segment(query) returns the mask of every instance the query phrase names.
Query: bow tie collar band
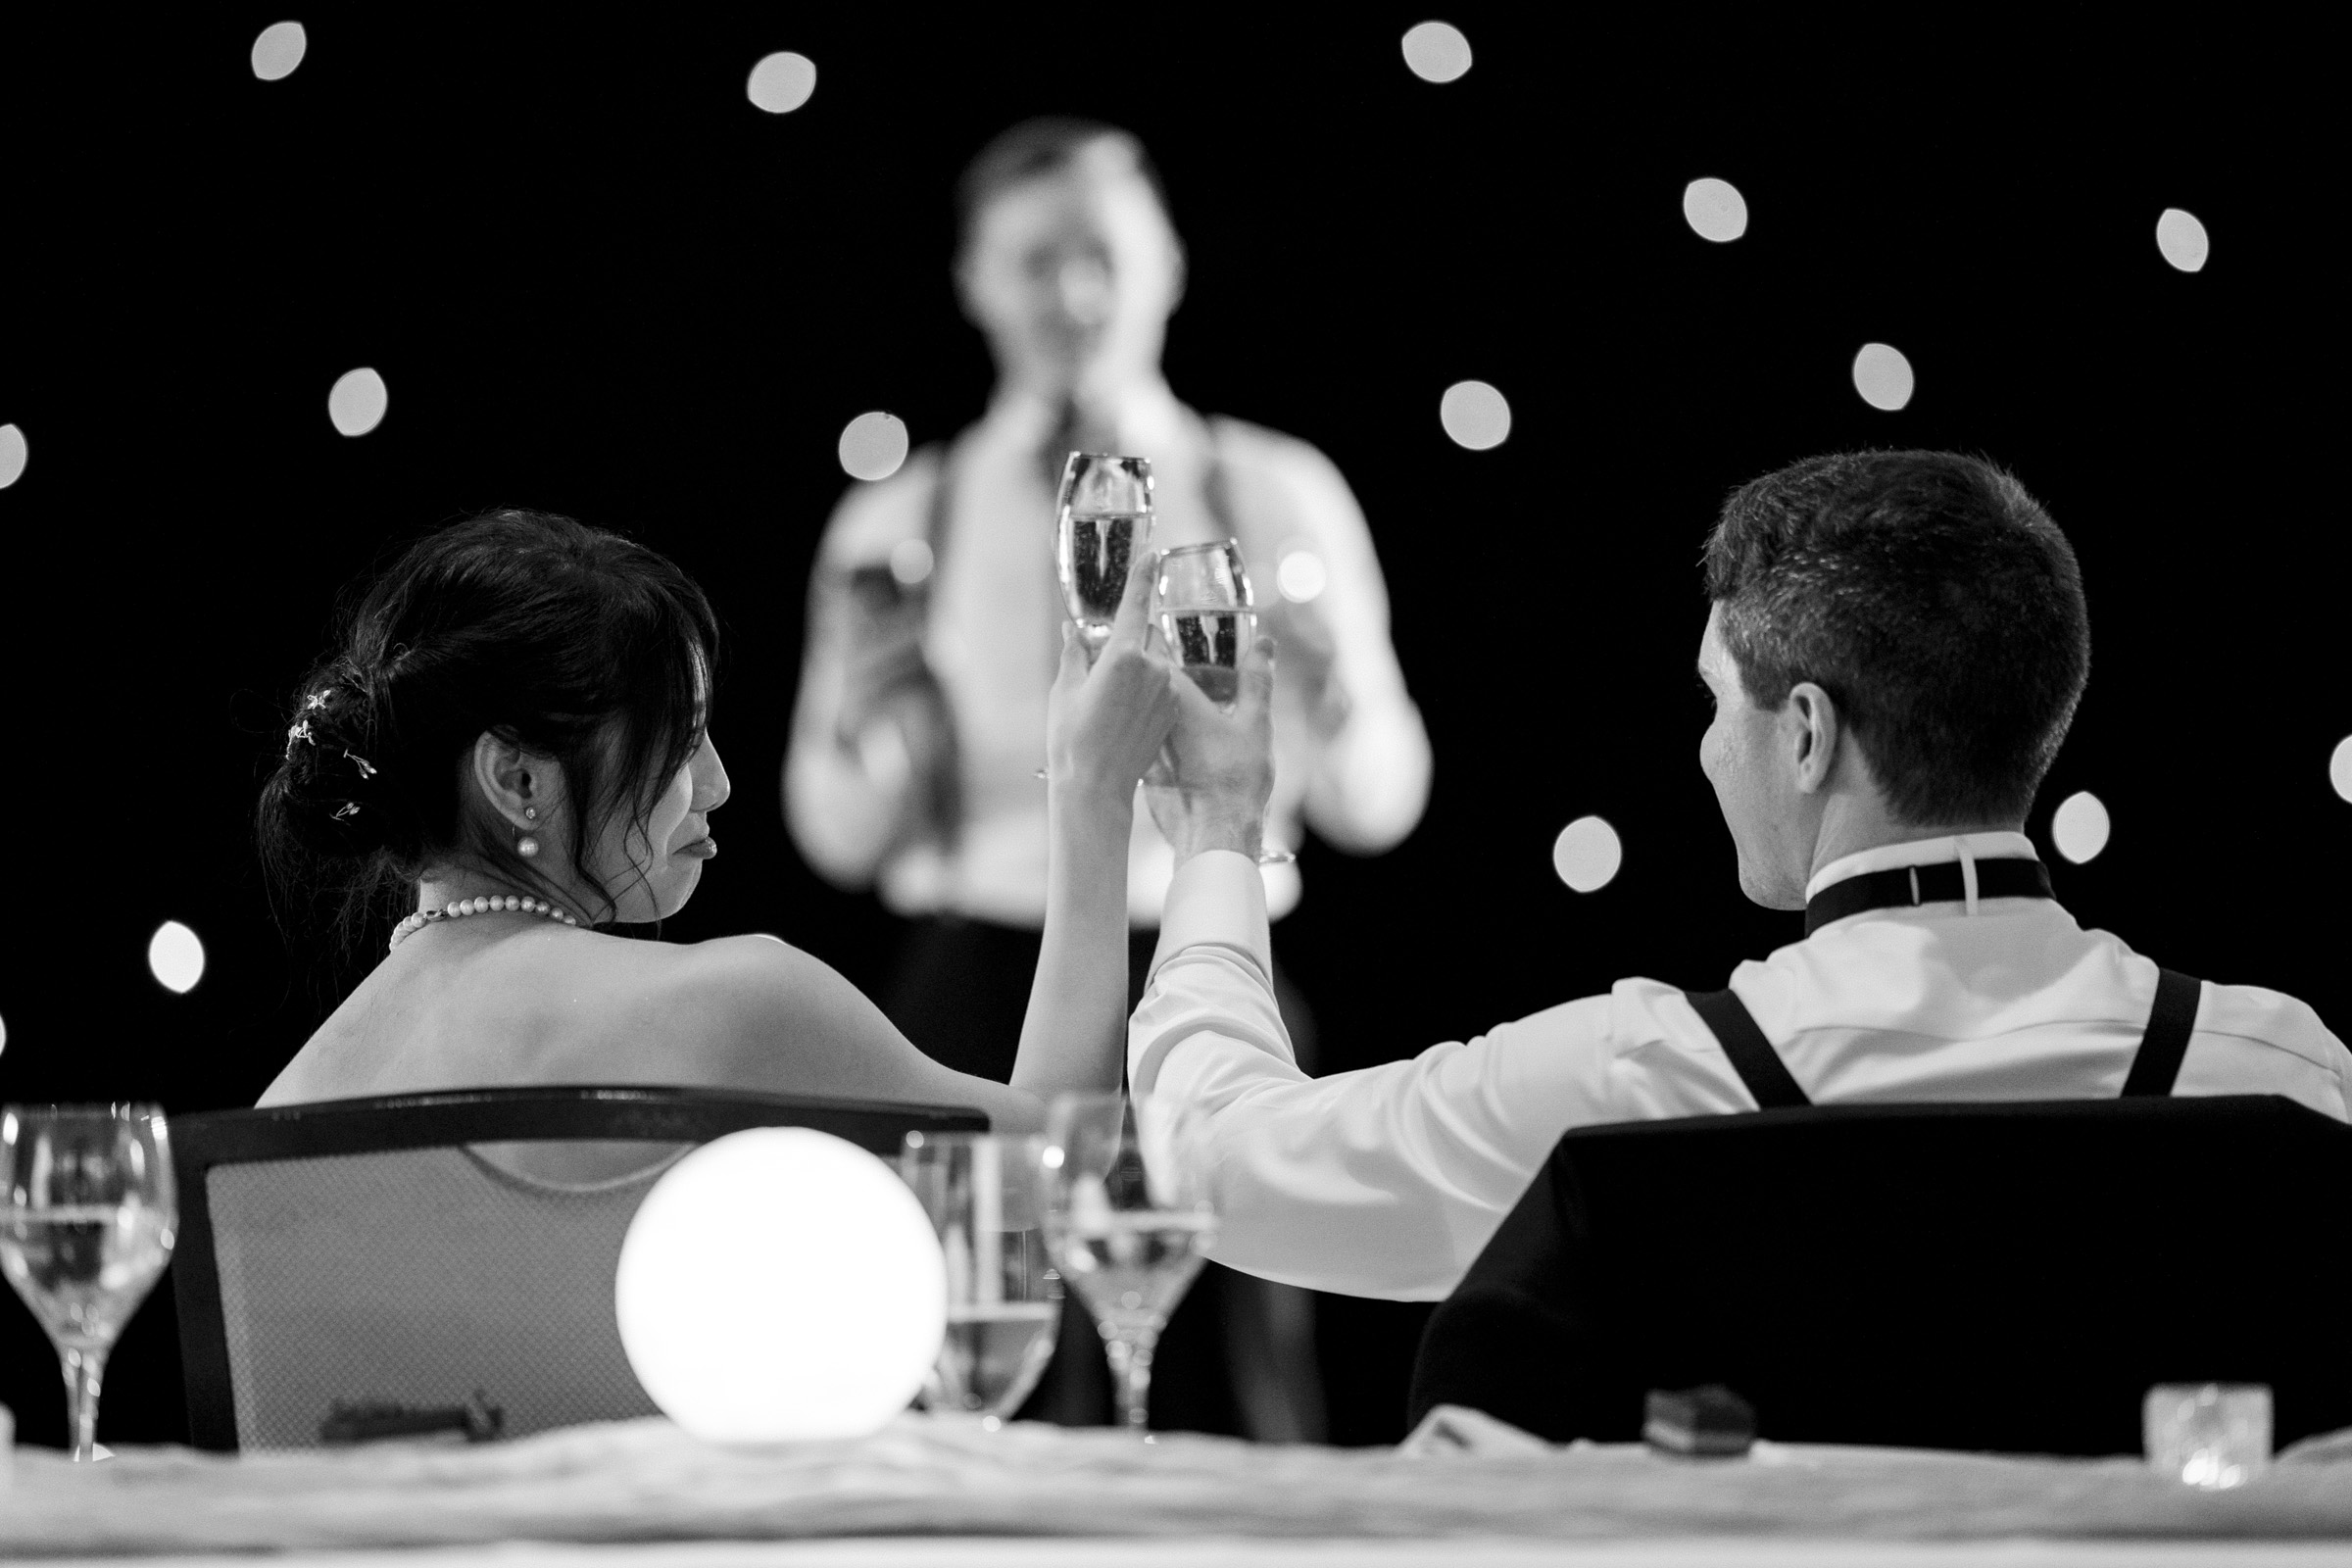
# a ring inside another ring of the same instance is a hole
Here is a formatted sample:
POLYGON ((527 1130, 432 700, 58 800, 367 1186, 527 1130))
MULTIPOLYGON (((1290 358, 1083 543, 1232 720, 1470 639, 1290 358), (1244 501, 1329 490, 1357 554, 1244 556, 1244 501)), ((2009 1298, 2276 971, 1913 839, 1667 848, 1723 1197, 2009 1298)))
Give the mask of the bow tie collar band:
POLYGON ((1870 910, 1936 903, 1965 902, 1973 908, 1978 900, 1995 898, 2054 898, 2047 868, 2035 858, 2001 858, 1947 862, 1866 873, 1836 882, 1806 903, 1805 927, 1808 936, 1829 923, 1870 910))

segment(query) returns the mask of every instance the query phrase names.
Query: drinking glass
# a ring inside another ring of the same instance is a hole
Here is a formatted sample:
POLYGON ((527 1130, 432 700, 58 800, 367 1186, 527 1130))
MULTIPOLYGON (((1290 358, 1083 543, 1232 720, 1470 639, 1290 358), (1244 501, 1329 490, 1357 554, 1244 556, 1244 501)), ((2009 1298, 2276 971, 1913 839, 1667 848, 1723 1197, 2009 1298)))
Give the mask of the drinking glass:
POLYGON ((107 1106, 10 1106, 0 1110, 0 1270, 40 1320, 59 1353, 67 1390, 73 1459, 85 1462, 98 1457, 95 1434, 105 1362, 117 1337, 168 1263, 176 1225, 175 1195, 165 1117, 155 1105, 122 1104, 107 1106))
POLYGON ((1107 642, 1134 560, 1149 546, 1152 523, 1152 481, 1150 463, 1144 458, 1073 452, 1066 459, 1057 500, 1055 545, 1057 569, 1068 614, 1086 643, 1090 658, 1107 642))
POLYGON ((1147 1441, 1151 1369, 1157 1339, 1216 1237, 1216 1212, 1204 1179, 1205 1163, 1196 1155, 1201 1127, 1197 1110, 1180 1101, 1153 1098, 1131 1102, 1117 1094, 1072 1094, 1054 1099, 1040 1158, 1045 1173, 1048 1244, 1064 1279, 1095 1316, 1121 1399, 1124 1425, 1147 1441))
MULTIPOLYGON (((1160 553, 1152 597, 1153 614, 1166 647, 1195 683, 1219 706, 1230 709, 1239 699, 1239 662, 1255 641, 1257 625, 1253 593, 1239 542, 1231 538, 1210 543, 1173 547, 1160 553)), ((1262 848, 1257 858, 1260 864, 1288 863, 1297 858, 1289 849, 1262 848)))
POLYGON ((992 1431, 1011 1416, 1034 1388, 1053 1355, 1061 1312, 1062 1288, 1044 1244, 1040 1159, 1045 1140, 1035 1136, 909 1132, 900 1156, 900 1172, 923 1205, 940 1237, 947 1264, 947 1329, 942 1350, 924 1389, 924 1404, 934 1412, 977 1414, 992 1431))

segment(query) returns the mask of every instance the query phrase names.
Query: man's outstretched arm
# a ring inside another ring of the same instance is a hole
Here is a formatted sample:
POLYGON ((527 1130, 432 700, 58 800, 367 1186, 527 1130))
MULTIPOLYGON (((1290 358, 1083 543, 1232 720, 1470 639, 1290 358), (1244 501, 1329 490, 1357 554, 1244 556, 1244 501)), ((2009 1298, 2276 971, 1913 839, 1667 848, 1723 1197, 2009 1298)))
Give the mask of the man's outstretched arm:
POLYGON ((1465 1044, 1437 1045, 1411 1060, 1311 1080, 1298 1070, 1273 994, 1263 884, 1253 858, 1265 796, 1263 727, 1271 665, 1262 645, 1245 669, 1244 698, 1230 715, 1184 690, 1172 781, 1151 789, 1151 807, 1180 858, 1145 997, 1130 1022, 1129 1068, 1134 1091, 1188 1099, 1203 1107, 1221 1219, 1217 1260, 1270 1279, 1343 1293, 1406 1300, 1446 1296, 1510 1209, 1565 1126, 1608 1119, 1607 996, 1566 1004, 1465 1044))

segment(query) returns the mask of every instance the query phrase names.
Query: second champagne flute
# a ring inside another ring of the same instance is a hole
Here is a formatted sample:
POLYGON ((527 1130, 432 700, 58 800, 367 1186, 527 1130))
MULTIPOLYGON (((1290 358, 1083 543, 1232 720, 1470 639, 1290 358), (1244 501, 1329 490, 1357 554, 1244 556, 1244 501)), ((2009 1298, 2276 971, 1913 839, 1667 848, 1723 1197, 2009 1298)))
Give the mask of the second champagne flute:
MULTIPOLYGON (((1188 676, 1215 703, 1228 709, 1239 699, 1239 664, 1255 642, 1257 629, 1253 593, 1238 540, 1228 539, 1210 543, 1173 547, 1161 553, 1153 585, 1153 612, 1161 637, 1188 676)), ((1257 858, 1260 864, 1285 864, 1297 858, 1289 849, 1263 846, 1257 858)))

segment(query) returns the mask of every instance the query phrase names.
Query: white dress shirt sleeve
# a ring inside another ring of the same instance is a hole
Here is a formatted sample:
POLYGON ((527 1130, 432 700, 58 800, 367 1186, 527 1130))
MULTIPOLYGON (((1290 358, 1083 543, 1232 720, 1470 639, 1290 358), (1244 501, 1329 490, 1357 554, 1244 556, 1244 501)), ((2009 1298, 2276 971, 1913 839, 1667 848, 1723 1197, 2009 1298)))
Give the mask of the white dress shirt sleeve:
POLYGON ((840 734, 849 669, 852 618, 850 573, 860 565, 886 564, 899 541, 922 537, 935 464, 919 456, 890 480, 854 485, 834 511, 811 571, 805 651, 784 774, 785 815, 796 844, 812 866, 835 885, 855 889, 869 885, 895 841, 914 780, 907 750, 891 725, 875 725, 858 737, 840 734))
POLYGON ((1272 559, 1256 563, 1270 631, 1289 631, 1295 640, 1278 668, 1278 811, 1296 801, 1314 829, 1333 845, 1360 855, 1384 851, 1402 841, 1418 822, 1426 804, 1432 773, 1431 748, 1419 710, 1410 698, 1390 637, 1390 607, 1385 582, 1363 511, 1335 464, 1307 442, 1234 419, 1218 419, 1219 446, 1232 457, 1236 495, 1253 543, 1272 559), (1324 585, 1308 602, 1294 604, 1278 593, 1282 561, 1302 550, 1319 562, 1324 585), (1311 638, 1329 660, 1329 694, 1298 691, 1296 675, 1318 662, 1318 656, 1294 644, 1311 638), (1344 713, 1335 730, 1324 730, 1315 709, 1344 713))
POLYGON ((1515 1203, 1567 1125, 1619 1118, 1608 1039, 1618 999, 1606 995, 1564 1004, 1468 1042, 1440 1044, 1409 1060, 1310 1080, 1297 1068, 1274 997, 1261 876, 1249 858, 1217 851, 1187 860, 1172 883, 1151 980, 1130 1027, 1130 1079, 1136 1093, 1172 1096, 1198 1103, 1206 1118, 1204 1146, 1221 1217, 1215 1259, 1265 1278, 1344 1294, 1397 1299, 1440 1299, 1451 1289, 1515 1203))

